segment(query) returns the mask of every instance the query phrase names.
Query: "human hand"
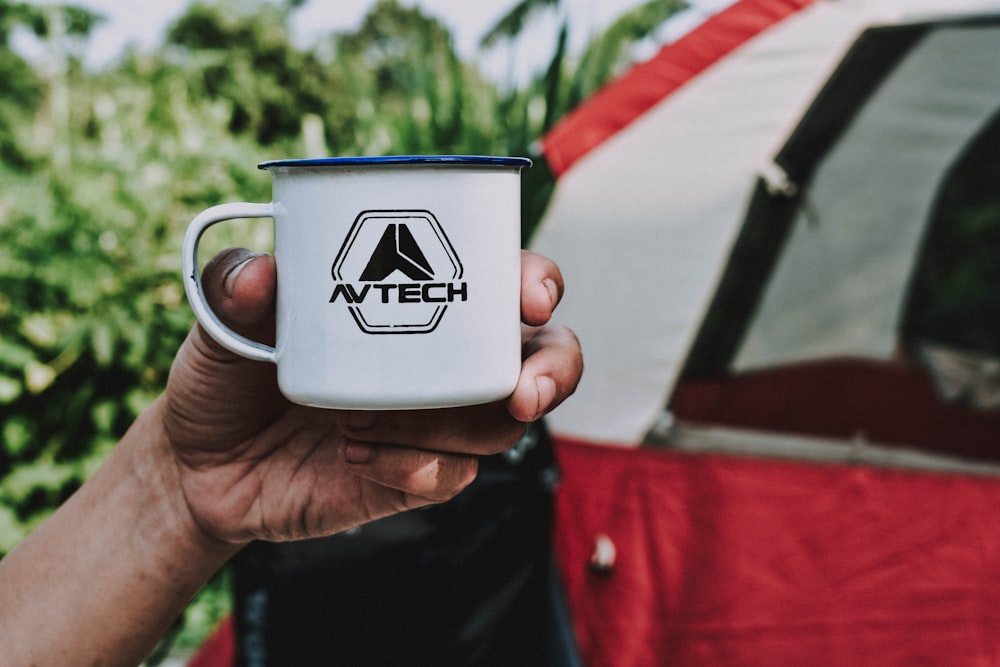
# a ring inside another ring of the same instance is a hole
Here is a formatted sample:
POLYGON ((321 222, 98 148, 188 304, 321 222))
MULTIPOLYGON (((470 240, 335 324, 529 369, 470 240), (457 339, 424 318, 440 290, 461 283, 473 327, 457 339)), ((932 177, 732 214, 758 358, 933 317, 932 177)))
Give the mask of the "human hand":
MULTIPOLYGON (((435 410, 370 412, 316 409, 290 403, 278 392, 274 365, 246 360, 222 348, 196 325, 177 355, 164 398, 157 405, 172 458, 176 461, 179 483, 190 515, 205 534, 230 546, 256 539, 279 541, 329 535, 396 512, 446 500, 457 494, 476 476, 478 456, 498 453, 518 442, 527 422, 540 418, 573 392, 582 372, 582 356, 576 337, 566 328, 546 325, 563 292, 563 281, 555 264, 537 254, 522 252, 522 308, 524 361, 516 389, 506 401, 478 406, 435 410)), ((211 307, 234 329, 251 338, 273 343, 275 270, 273 257, 232 248, 213 259, 205 268, 202 282, 211 307)))

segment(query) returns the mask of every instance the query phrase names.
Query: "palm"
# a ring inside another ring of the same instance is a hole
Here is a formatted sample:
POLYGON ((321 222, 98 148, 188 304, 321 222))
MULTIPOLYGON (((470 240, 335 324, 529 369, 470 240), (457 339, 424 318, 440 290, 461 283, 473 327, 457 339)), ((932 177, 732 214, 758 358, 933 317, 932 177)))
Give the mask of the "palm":
POLYGON ((405 503, 400 494, 350 473, 342 457, 343 436, 338 423, 344 413, 293 405, 279 395, 275 386, 273 366, 242 360, 236 361, 213 346, 197 329, 179 355, 172 371, 166 401, 166 422, 169 436, 174 445, 187 504, 198 522, 211 534, 226 541, 242 542, 251 539, 288 540, 329 534, 385 514, 405 503))
POLYGON ((477 448, 468 436, 469 424, 477 425, 480 453, 493 453, 513 444, 512 429, 516 424, 501 403, 451 412, 449 419, 435 419, 437 411, 382 413, 379 420, 407 435, 402 443, 390 432, 376 437, 384 451, 400 449, 389 443, 424 445, 407 453, 412 469, 432 480, 425 488, 414 484, 412 474, 398 480, 405 489, 429 489, 428 493, 406 493, 389 484, 373 482, 349 467, 342 452, 350 430, 350 412, 305 407, 288 402, 277 389, 274 366, 237 358, 217 346, 197 327, 178 354, 167 387, 164 422, 177 459, 187 506, 200 526, 217 539, 238 543, 256 539, 279 541, 328 535, 386 515, 444 499, 435 493, 437 483, 456 490, 462 486, 453 479, 474 476, 475 459, 428 451, 435 445, 454 450, 458 447, 448 441, 459 437, 465 446, 477 448), (441 458, 465 458, 448 480, 442 469, 441 458), (446 435, 435 430, 436 424, 447 424, 446 435), (487 424, 501 422, 491 430, 487 424))
POLYGON ((249 539, 285 540, 325 535, 345 529, 386 512, 384 499, 390 492, 350 473, 340 453, 342 438, 333 413, 291 405, 278 418, 254 436, 237 443, 225 452, 225 465, 199 465, 199 459, 217 458, 222 452, 192 451, 185 458, 184 490, 188 503, 199 522, 214 535, 229 541, 245 541, 249 539))

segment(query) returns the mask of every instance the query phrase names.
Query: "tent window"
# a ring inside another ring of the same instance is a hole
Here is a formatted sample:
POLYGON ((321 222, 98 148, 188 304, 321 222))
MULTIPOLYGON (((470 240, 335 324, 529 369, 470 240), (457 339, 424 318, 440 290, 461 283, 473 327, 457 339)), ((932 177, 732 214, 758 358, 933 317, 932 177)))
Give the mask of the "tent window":
POLYGON ((997 115, 975 139, 957 161, 940 192, 923 245, 902 324, 904 339, 942 345, 969 353, 1000 358, 1000 115, 997 115))

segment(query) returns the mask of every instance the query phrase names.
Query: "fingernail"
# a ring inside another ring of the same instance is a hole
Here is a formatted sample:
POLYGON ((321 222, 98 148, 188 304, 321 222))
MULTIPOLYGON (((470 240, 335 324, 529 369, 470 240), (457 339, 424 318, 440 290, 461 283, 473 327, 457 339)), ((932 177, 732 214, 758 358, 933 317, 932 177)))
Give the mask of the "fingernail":
POLYGON ((556 385, 552 378, 545 376, 541 376, 536 379, 536 388, 538 395, 538 400, 535 419, 540 418, 550 406, 556 397, 556 385))
POLYGON ((351 464, 364 464, 370 462, 374 457, 374 450, 370 446, 355 442, 349 442, 344 446, 343 451, 345 460, 351 464))
POLYGON ((543 280, 543 284, 548 292, 551 306, 553 309, 557 306, 559 299, 558 287, 554 281, 550 279, 543 280))
POLYGON ((232 297, 233 295, 238 276, 247 265, 251 261, 259 255, 253 254, 232 267, 226 274, 224 278, 224 292, 227 297, 232 297))

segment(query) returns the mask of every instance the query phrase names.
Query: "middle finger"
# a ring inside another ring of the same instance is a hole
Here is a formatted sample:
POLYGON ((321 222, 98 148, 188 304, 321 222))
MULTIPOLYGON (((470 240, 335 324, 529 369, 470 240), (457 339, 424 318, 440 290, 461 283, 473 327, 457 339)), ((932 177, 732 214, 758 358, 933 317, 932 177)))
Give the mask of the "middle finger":
POLYGON ((524 433, 525 425, 512 417, 502 401, 487 404, 455 408, 406 411, 345 411, 338 414, 338 424, 347 437, 362 442, 401 445, 427 450, 484 456, 499 453, 513 446, 524 433))

